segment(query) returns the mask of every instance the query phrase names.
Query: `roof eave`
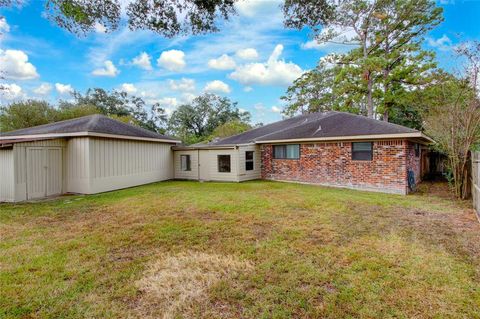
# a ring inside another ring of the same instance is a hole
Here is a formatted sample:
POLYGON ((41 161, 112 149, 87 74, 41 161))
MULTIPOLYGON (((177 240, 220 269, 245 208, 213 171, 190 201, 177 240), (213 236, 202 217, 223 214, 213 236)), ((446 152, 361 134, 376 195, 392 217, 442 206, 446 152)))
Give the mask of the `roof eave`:
POLYGON ((0 139, 4 140, 27 139, 31 138, 40 139, 44 138, 47 139, 55 138, 78 137, 98 137, 119 139, 134 140, 144 141, 159 142, 175 144, 181 143, 181 140, 173 140, 156 138, 140 137, 124 135, 108 134, 104 133, 90 132, 76 132, 72 133, 59 133, 39 134, 25 135, 3 136, 0 135, 0 139))
POLYGON ((396 139, 417 139, 421 142, 425 144, 430 144, 435 142, 432 139, 425 135, 421 132, 412 132, 410 133, 384 134, 361 135, 345 136, 325 137, 303 138, 283 139, 261 140, 257 140, 256 144, 288 143, 300 142, 304 142, 339 141, 364 140, 373 140, 396 139))
POLYGON ((238 146, 234 145, 222 145, 220 146, 174 146, 171 148, 175 151, 183 151, 202 150, 209 150, 228 149, 234 149, 238 146))
POLYGON ((227 149, 234 149, 238 147, 255 145, 255 143, 251 142, 253 143, 229 144, 213 145, 209 145, 193 146, 195 145, 187 146, 175 146, 174 145, 173 150, 179 151, 184 150, 206 150, 227 149))

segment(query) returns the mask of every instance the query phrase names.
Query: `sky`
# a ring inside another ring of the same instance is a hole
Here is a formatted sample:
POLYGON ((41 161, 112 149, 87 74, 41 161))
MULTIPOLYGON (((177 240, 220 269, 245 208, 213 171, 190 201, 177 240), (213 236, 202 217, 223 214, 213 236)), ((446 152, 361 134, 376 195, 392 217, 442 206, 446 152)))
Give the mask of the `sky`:
MULTIPOLYGON (((0 66, 4 79, 0 81, 7 89, 0 98, 2 104, 28 98, 49 100, 54 104, 58 99, 71 100, 70 93, 74 90, 84 93, 88 88, 99 87, 109 90, 122 90, 141 97, 149 103, 159 102, 170 114, 180 105, 205 92, 215 93, 237 102, 240 109, 252 113, 252 123, 269 123, 282 118, 281 111, 285 104, 280 98, 290 84, 304 72, 315 67, 319 59, 329 53, 345 51, 345 47, 333 44, 318 44, 312 41, 309 31, 284 29, 279 0, 246 0, 236 4, 238 15, 227 21, 219 23, 220 32, 195 36, 181 36, 169 39, 149 31, 130 31, 124 22, 114 33, 106 33, 101 26, 85 36, 78 36, 62 29, 44 17, 44 0, 28 0, 21 8, 0 8, 0 66)), ((461 62, 453 58, 452 49, 458 42, 480 39, 480 1, 450 1, 444 0, 437 3, 444 8, 444 22, 425 37, 423 48, 436 51, 439 66, 453 72, 459 71, 461 62)))

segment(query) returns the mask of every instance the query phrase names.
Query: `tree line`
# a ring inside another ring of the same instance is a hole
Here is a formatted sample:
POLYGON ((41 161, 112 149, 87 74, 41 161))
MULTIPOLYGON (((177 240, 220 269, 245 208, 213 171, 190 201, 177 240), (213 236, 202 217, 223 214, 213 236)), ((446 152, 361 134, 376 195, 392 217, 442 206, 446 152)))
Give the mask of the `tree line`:
POLYGON ((94 114, 102 114, 126 123, 132 124, 160 134, 169 134, 177 137, 188 144, 203 142, 240 133, 251 128, 249 112, 240 111, 236 103, 228 98, 206 93, 195 98, 190 102, 182 104, 168 117, 164 109, 157 103, 150 105, 140 97, 128 94, 122 91, 109 91, 99 88, 87 89, 85 94, 74 92, 70 101, 60 100, 57 105, 41 100, 30 100, 15 102, 0 108, 0 132, 5 132, 23 128, 56 122, 94 114))

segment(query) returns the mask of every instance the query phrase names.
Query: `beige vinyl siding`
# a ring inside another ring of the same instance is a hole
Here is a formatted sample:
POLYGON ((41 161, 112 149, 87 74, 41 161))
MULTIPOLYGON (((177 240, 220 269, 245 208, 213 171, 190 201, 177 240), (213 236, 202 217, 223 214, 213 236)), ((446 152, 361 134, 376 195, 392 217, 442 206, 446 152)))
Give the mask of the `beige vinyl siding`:
POLYGON ((208 181, 226 181, 237 182, 261 178, 261 161, 260 146, 252 144, 240 146, 234 148, 216 149, 203 149, 181 150, 174 151, 175 179, 188 179, 208 181), (219 172, 218 167, 218 155, 230 155, 231 172, 219 172), (192 170, 188 172, 182 172, 181 169, 180 155, 191 155, 191 166, 192 170), (254 170, 248 171, 245 168, 245 151, 254 151, 254 170))
POLYGON ((0 202, 11 202, 15 200, 15 191, 14 168, 14 149, 5 149, 0 151, 0 202))
POLYGON ((259 145, 248 145, 246 146, 240 146, 238 150, 239 170, 238 169, 239 174, 238 177, 239 181, 244 181, 256 179, 261 179, 261 154, 259 145), (246 170, 246 163, 245 165, 246 159, 246 151, 254 151, 254 169, 249 171, 246 170))
POLYGON ((200 176, 206 176, 205 180, 218 181, 238 181, 238 154, 237 150, 233 149, 227 149, 221 150, 200 150, 200 152, 206 152, 201 155, 200 170, 205 170, 207 171, 200 176), (228 172, 218 172, 218 155, 230 155, 231 165, 231 171, 227 173, 228 172))
POLYGON ((174 179, 181 179, 196 180, 199 178, 198 165, 198 150, 191 150, 187 151, 174 151, 174 179), (190 155, 190 163, 191 171, 181 171, 181 155, 190 155))
POLYGON ((130 187, 158 181, 168 180, 173 178, 173 154, 171 150, 171 144, 128 140, 100 138, 89 138, 89 166, 90 186, 89 193, 95 193, 130 187))
POLYGON ((15 201, 20 201, 27 200, 27 152, 27 148, 40 148, 44 147, 46 148, 51 147, 56 148, 60 147, 64 153, 66 143, 65 139, 48 139, 50 140, 33 141, 20 143, 16 143, 13 148, 14 154, 14 164, 15 192, 15 201))
POLYGON ((89 159, 90 149, 90 142, 88 137, 79 137, 68 139, 67 146, 65 153, 65 166, 66 192, 73 193, 82 193, 87 194, 91 193, 90 186, 90 163, 89 159))

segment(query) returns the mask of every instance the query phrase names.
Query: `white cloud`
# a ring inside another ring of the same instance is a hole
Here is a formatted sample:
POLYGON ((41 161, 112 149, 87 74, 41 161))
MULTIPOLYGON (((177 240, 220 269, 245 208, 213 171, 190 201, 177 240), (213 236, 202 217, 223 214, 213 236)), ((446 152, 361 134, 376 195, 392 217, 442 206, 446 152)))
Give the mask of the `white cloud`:
POLYGON ((441 51, 447 51, 451 50, 453 44, 450 38, 444 34, 443 36, 437 39, 429 38, 427 38, 427 41, 428 45, 441 51))
POLYGON ((252 17, 263 14, 263 15, 268 14, 271 16, 273 11, 280 11, 281 0, 242 0, 244 1, 239 1, 235 4, 237 11, 240 15, 248 17, 252 17))
POLYGON ((183 93, 181 97, 181 103, 190 103, 191 101, 197 97, 197 95, 190 93, 183 93))
POLYGON ((52 85, 49 83, 43 83, 32 91, 35 92, 33 93, 40 95, 47 95, 51 92, 52 88, 52 85))
POLYGON ((55 83, 55 88, 57 92, 61 95, 66 95, 71 93, 74 91, 73 87, 69 84, 67 84, 55 83))
POLYGON ((208 65, 210 68, 220 70, 228 70, 235 69, 236 64, 234 60, 229 56, 225 54, 224 54, 218 58, 209 60, 208 65))
POLYGON ((10 27, 5 17, 0 17, 0 39, 2 35, 9 32, 10 31, 10 27))
POLYGON ((160 106, 164 108, 167 115, 169 116, 174 112, 178 105, 179 104, 177 99, 173 97, 163 97, 165 98, 161 98, 157 101, 160 105, 160 106))
POLYGON ((186 65, 184 52, 179 50, 168 50, 170 51, 165 51, 161 53, 160 57, 157 60, 157 64, 162 67, 170 71, 181 71, 186 65))
POLYGON ((319 37, 320 38, 327 36, 328 34, 332 34, 337 35, 328 41, 324 41, 320 42, 316 39, 311 40, 301 45, 302 49, 315 49, 323 52, 332 53, 340 53, 349 51, 353 47, 357 45, 358 41, 356 40, 358 36, 353 28, 347 28, 333 27, 324 29, 320 32, 319 37))
POLYGON ((104 62, 104 68, 100 68, 96 69, 92 72, 92 75, 97 76, 102 76, 113 77, 117 76, 120 72, 115 66, 112 61, 108 60, 104 62))
POLYGON ((137 66, 145 70, 152 70, 151 61, 151 57, 146 52, 142 52, 136 57, 132 60, 132 64, 137 66))
POLYGON ((239 58, 246 60, 256 60, 259 56, 258 52, 253 48, 245 48, 247 49, 242 49, 237 51, 236 54, 239 58))
POLYGON ((204 89, 206 92, 217 93, 230 93, 231 91, 229 85, 219 80, 213 80, 215 81, 208 82, 205 87, 204 89))
POLYGON ((120 90, 125 92, 129 94, 133 94, 137 92, 137 89, 134 84, 130 83, 123 83, 120 88, 120 90))
POLYGON ((28 62, 28 56, 23 51, 17 50, 0 50, 0 70, 2 70, 6 79, 21 80, 28 80, 38 78, 39 76, 34 65, 28 62))
POLYGON ((157 83, 152 83, 149 85, 138 85, 142 87, 142 91, 139 94, 144 100, 147 104, 152 104, 159 103, 162 108, 169 109, 173 109, 179 104, 176 97, 162 97, 161 93, 157 90, 151 90, 159 84, 157 83))
POLYGON ((169 80, 169 86, 171 90, 179 91, 184 92, 191 92, 195 91, 195 88, 196 84, 194 79, 184 78, 183 78, 179 80, 169 80))
POLYGON ((243 88, 243 91, 246 92, 250 92, 254 89, 252 87, 248 86, 247 86, 243 88))
POLYGON ((172 97, 164 97, 159 99, 158 102, 161 106, 168 107, 172 108, 177 106, 178 105, 178 101, 176 98, 172 97))
POLYGON ((297 65, 292 62, 287 62, 279 59, 283 49, 283 45, 277 45, 266 63, 251 63, 237 67, 236 70, 229 75, 232 79, 236 80, 245 85, 251 85, 256 84, 267 85, 288 86, 303 73, 303 70, 297 65))
POLYGON ((96 22, 94 26, 94 28, 95 32, 100 33, 106 33, 107 29, 106 28, 103 24, 96 22))
POLYGON ((15 84, 8 84, 4 83, 6 84, 0 84, 1 89, 0 92, 0 97, 1 97, 6 100, 16 100, 21 99, 25 97, 25 95, 22 89, 19 85, 15 84))
POLYGON ((263 104, 262 103, 258 103, 254 105, 255 110, 260 111, 266 110, 265 109, 265 108, 263 104))
POLYGON ((271 110, 276 113, 281 113, 282 111, 282 109, 276 106, 272 106, 271 110))

